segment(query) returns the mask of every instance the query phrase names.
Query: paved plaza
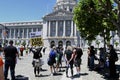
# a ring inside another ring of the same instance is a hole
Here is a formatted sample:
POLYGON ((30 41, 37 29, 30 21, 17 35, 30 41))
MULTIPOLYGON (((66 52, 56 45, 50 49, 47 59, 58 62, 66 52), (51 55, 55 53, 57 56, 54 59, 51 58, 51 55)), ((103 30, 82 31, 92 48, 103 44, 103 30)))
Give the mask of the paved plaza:
MULTIPOLYGON (((74 77, 73 79, 69 78, 66 77, 65 72, 65 62, 63 62, 63 65, 62 72, 58 72, 56 75, 52 76, 50 74, 49 66, 47 64, 47 60, 49 51, 47 49, 45 56, 43 53, 43 58, 42 58, 44 62, 44 65, 42 67, 43 71, 42 69, 41 74, 39 77, 35 77, 33 72, 33 68, 31 62, 32 64, 32 54, 25 55, 25 53, 23 57, 22 56, 20 61, 18 58, 16 68, 16 76, 20 75, 26 77, 30 78, 28 79, 31 80, 108 80, 103 78, 105 77, 99 73, 95 71, 89 71, 87 67, 87 54, 85 50, 84 53, 82 57, 81 73, 81 76, 79 77, 76 76, 76 71, 74 67, 74 77)), ((119 64, 120 66, 120 58, 119 60, 116 64, 119 64)), ((69 76, 71 75, 69 71, 69 76)), ((10 79, 10 74, 9 77, 10 79)), ((120 57, 120 53, 119 56, 120 57)))

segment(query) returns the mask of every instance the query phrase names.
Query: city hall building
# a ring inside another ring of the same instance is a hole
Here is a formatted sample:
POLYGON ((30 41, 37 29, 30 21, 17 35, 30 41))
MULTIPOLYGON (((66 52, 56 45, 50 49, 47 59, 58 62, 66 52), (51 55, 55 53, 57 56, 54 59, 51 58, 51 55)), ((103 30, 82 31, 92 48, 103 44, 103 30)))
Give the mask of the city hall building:
MULTIPOLYGON (((42 32, 41 34, 41 38, 42 36, 44 46, 50 48, 53 46, 63 46, 61 47, 66 48, 66 46, 70 45, 74 46, 78 46, 82 47, 87 45, 87 44, 80 36, 79 32, 77 30, 76 26, 73 21, 73 10, 77 3, 77 0, 57 0, 52 12, 44 16, 43 17, 41 21, 21 22, 14 22, 0 23, 0 43, 8 42, 9 40, 13 40, 15 44, 19 44, 19 45, 23 43, 24 41, 27 45, 31 46, 30 41, 31 37, 30 34, 36 32, 42 32)), ((98 44, 103 46, 103 40, 99 35, 97 38, 100 42, 100 44, 98 44)), ((118 42, 120 42, 120 40, 119 38, 115 36, 115 40, 118 42)), ((95 41, 94 40, 93 44, 96 45, 95 41)))
POLYGON ((80 46, 83 45, 82 39, 79 37, 79 33, 78 33, 75 25, 73 21, 73 9, 77 2, 76 0, 57 0, 52 13, 50 13, 44 16, 42 21, 23 22, 17 22, 5 23, 1 23, 0 26, 0 41, 3 42, 8 41, 12 39, 17 45, 17 43, 21 44, 22 42, 26 42, 26 45, 30 45, 30 33, 33 32, 37 32, 42 31, 42 36, 45 48, 46 47, 59 46, 63 46, 64 48, 68 45, 80 46), (5 31, 7 32, 4 32, 5 31))

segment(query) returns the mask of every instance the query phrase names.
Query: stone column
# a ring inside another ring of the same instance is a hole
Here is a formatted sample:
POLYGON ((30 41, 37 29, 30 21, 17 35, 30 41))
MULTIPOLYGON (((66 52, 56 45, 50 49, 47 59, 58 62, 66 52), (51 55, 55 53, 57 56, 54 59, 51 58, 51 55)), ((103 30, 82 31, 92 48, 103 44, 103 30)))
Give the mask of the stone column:
POLYGON ((50 37, 50 22, 49 20, 48 29, 48 37, 50 37))
POLYGON ((65 19, 63 22, 63 37, 65 37, 65 19))
POLYGON ((11 28, 10 30, 10 35, 9 35, 11 39, 11 28))
POLYGON ((27 34, 26 38, 28 38, 29 33, 29 29, 27 27, 27 32, 26 36, 27 34))
POLYGON ((47 38, 49 34, 49 21, 46 22, 47 26, 47 38))
POLYGON ((20 29, 18 29, 18 37, 20 37, 20 29))
POLYGON ((24 39, 24 27, 23 30, 22 36, 24 39))
POLYGON ((74 27, 74 33, 75 31, 74 35, 76 38, 76 25, 74 25, 75 29, 74 27))
POLYGON ((58 21, 56 21, 56 36, 58 36, 58 21))
POLYGON ((71 37, 73 37, 73 21, 71 21, 71 37))
POLYGON ((15 38, 15 28, 14 31, 13 38, 15 38))

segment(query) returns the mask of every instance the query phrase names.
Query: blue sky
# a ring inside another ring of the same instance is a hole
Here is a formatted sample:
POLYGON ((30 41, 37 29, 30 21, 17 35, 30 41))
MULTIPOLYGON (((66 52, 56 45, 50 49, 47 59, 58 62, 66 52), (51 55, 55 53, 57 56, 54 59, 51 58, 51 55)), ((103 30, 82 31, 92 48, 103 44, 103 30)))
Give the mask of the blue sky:
POLYGON ((47 14, 51 12, 52 12, 54 6, 56 2, 56 0, 0 0, 0 22, 12 22, 27 21, 32 21, 41 20, 42 17, 47 14))

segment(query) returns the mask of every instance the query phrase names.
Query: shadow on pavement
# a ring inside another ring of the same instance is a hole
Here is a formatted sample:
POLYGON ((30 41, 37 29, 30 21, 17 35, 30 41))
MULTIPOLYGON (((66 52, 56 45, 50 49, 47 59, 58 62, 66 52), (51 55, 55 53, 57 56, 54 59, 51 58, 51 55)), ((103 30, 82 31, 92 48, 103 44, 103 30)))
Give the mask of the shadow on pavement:
POLYGON ((17 75, 15 78, 15 80, 29 80, 29 78, 24 76, 25 75, 17 75))
POLYGON ((50 75, 44 75, 41 74, 41 75, 35 77, 48 77, 50 75))
POLYGON ((72 77, 75 78, 80 78, 80 76, 87 76, 89 74, 87 73, 80 73, 80 75, 76 74, 72 77))
POLYGON ((41 67, 40 71, 49 71, 46 69, 42 69, 41 67))
POLYGON ((87 76, 89 74, 87 73, 80 73, 81 76, 87 76))
POLYGON ((100 69, 96 69, 93 71, 95 71, 99 74, 103 76, 102 78, 106 80, 119 80, 120 75, 119 77, 120 69, 120 65, 116 65, 117 72, 116 70, 117 74, 118 75, 114 78, 110 78, 109 75, 109 68, 100 69))
POLYGON ((54 73, 53 76, 55 76, 64 75, 62 73, 54 73))

